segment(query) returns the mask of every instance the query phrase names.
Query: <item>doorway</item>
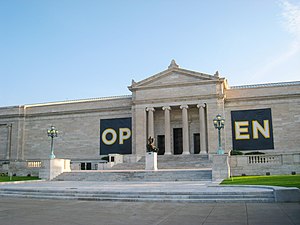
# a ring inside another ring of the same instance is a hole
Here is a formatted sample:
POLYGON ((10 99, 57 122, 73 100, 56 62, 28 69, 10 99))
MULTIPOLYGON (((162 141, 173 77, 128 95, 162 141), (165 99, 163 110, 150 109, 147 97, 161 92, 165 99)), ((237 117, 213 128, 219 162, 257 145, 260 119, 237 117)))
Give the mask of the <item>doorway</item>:
POLYGON ((164 155, 165 153, 165 135, 158 135, 157 138, 157 146, 159 150, 158 153, 158 155, 164 155))
POLYGON ((200 135, 199 133, 195 133, 193 134, 194 146, 194 154, 199 154, 200 152, 200 135))
POLYGON ((174 128, 173 131, 173 140, 174 146, 173 144, 174 151, 174 155, 177 155, 182 154, 183 150, 183 143, 182 132, 182 128, 174 128))
POLYGON ((81 170, 91 170, 92 168, 92 163, 88 162, 89 163, 84 163, 84 162, 80 164, 81 170))

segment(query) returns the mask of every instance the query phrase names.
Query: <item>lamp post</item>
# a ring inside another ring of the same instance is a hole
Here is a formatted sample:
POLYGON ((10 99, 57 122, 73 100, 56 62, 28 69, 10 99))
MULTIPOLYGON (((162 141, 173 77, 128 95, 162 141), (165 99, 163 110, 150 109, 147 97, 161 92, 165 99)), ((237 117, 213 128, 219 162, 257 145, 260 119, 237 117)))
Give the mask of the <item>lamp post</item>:
POLYGON ((51 137, 51 150, 50 159, 54 159, 55 157, 54 153, 53 152, 53 141, 54 137, 57 137, 58 131, 54 128, 56 127, 52 126, 50 127, 52 128, 47 130, 48 137, 51 137))
POLYGON ((214 126, 217 130, 218 128, 218 147, 217 154, 224 154, 224 150, 222 149, 221 142, 221 132, 220 132, 222 128, 224 128, 225 121, 219 113, 213 120, 214 126))

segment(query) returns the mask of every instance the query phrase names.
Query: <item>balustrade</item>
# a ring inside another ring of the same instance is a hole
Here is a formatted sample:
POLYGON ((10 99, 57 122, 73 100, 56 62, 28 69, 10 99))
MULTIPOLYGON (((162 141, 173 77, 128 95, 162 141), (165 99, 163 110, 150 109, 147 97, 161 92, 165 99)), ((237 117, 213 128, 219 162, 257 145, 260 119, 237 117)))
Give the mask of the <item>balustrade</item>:
POLYGON ((40 168, 41 166, 41 161, 28 161, 27 163, 27 167, 32 168, 40 168))
POLYGON ((252 156, 247 156, 248 160, 248 164, 281 164, 282 160, 282 155, 250 155, 252 156))

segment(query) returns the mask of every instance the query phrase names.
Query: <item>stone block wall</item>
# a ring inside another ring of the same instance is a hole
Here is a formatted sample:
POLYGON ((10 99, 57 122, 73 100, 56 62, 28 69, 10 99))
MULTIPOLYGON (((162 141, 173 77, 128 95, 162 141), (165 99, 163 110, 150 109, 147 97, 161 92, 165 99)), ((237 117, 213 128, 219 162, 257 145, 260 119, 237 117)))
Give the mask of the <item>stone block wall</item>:
POLYGON ((267 173, 271 175, 290 174, 293 172, 300 175, 300 153, 293 153, 289 154, 277 154, 255 155, 247 156, 243 155, 239 156, 230 156, 230 162, 231 174, 234 176, 240 176, 244 174, 247 175, 266 175, 267 173))
POLYGON ((41 161, 7 161, 3 162, 0 162, 0 173, 16 175, 17 176, 38 176, 41 165, 41 161))
POLYGON ((238 89, 230 89, 226 90, 225 111, 225 116, 226 122, 225 126, 226 138, 226 152, 232 150, 232 138, 231 115, 231 111, 236 110, 245 110, 256 109, 271 108, 273 128, 274 150, 266 150, 262 152, 275 153, 285 153, 300 152, 300 134, 299 130, 300 124, 300 90, 299 85, 281 85, 283 86, 267 87, 244 88, 238 89))
MULTIPOLYGON (((58 131, 58 137, 54 138, 54 153, 58 158, 83 159, 100 159, 100 119, 131 117, 131 98, 125 97, 102 99, 88 101, 53 103, 45 104, 29 105, 23 106, 21 111, 14 108, 0 108, 0 124, 12 124, 12 133, 11 144, 9 152, 9 160, 19 160, 17 161, 28 160, 45 159, 49 158, 50 152, 50 139, 47 135, 47 129, 54 125, 58 131), (7 115, 1 115, 4 111, 7 115)), ((1 150, 0 155, 2 160, 7 159, 7 144, 1 143, 1 150)), ((1 135, 5 138, 9 134, 1 135)))

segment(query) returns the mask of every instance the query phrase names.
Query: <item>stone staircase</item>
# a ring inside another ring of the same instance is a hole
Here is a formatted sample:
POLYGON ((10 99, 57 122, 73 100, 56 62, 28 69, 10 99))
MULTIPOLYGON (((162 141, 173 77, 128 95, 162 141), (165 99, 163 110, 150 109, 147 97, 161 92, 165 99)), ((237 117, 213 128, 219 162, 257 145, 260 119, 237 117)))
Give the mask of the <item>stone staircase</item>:
POLYGON ((212 181, 212 163, 207 156, 195 155, 162 155, 158 157, 158 171, 145 171, 145 157, 142 157, 138 162, 132 163, 123 163, 115 165, 111 170, 74 171, 62 173, 53 180, 58 181, 141 181, 145 182, 149 181, 153 182, 154 181, 212 181))
MULTIPOLYGON (((158 155, 157 159, 158 169, 195 169, 208 168, 212 168, 212 161, 207 158, 209 157, 200 155, 196 155, 190 154, 192 155, 158 155)), ((145 169, 145 157, 142 157, 138 162, 134 163, 124 163, 118 164, 112 167, 111 170, 141 170, 145 169)))
POLYGON ((191 169, 189 170, 162 170, 156 171, 134 170, 126 170, 120 171, 122 170, 116 171, 111 170, 93 171, 77 171, 67 172, 63 173, 55 178, 54 181, 110 181, 108 182, 115 181, 136 181, 151 182, 158 181, 156 182, 163 181, 211 181, 212 177, 212 171, 209 169, 191 169))
POLYGON ((213 192, 169 192, 165 191, 155 192, 144 192, 140 191, 134 192, 128 192, 124 191, 120 192, 106 191, 101 191, 65 190, 50 190, 20 189, 14 188, 16 189, 4 189, 0 190, 0 197, 10 197, 44 199, 54 199, 73 200, 96 201, 126 201, 135 202, 139 201, 143 202, 147 201, 174 202, 247 202, 275 202, 274 194, 272 191, 240 192, 231 191, 213 192))

